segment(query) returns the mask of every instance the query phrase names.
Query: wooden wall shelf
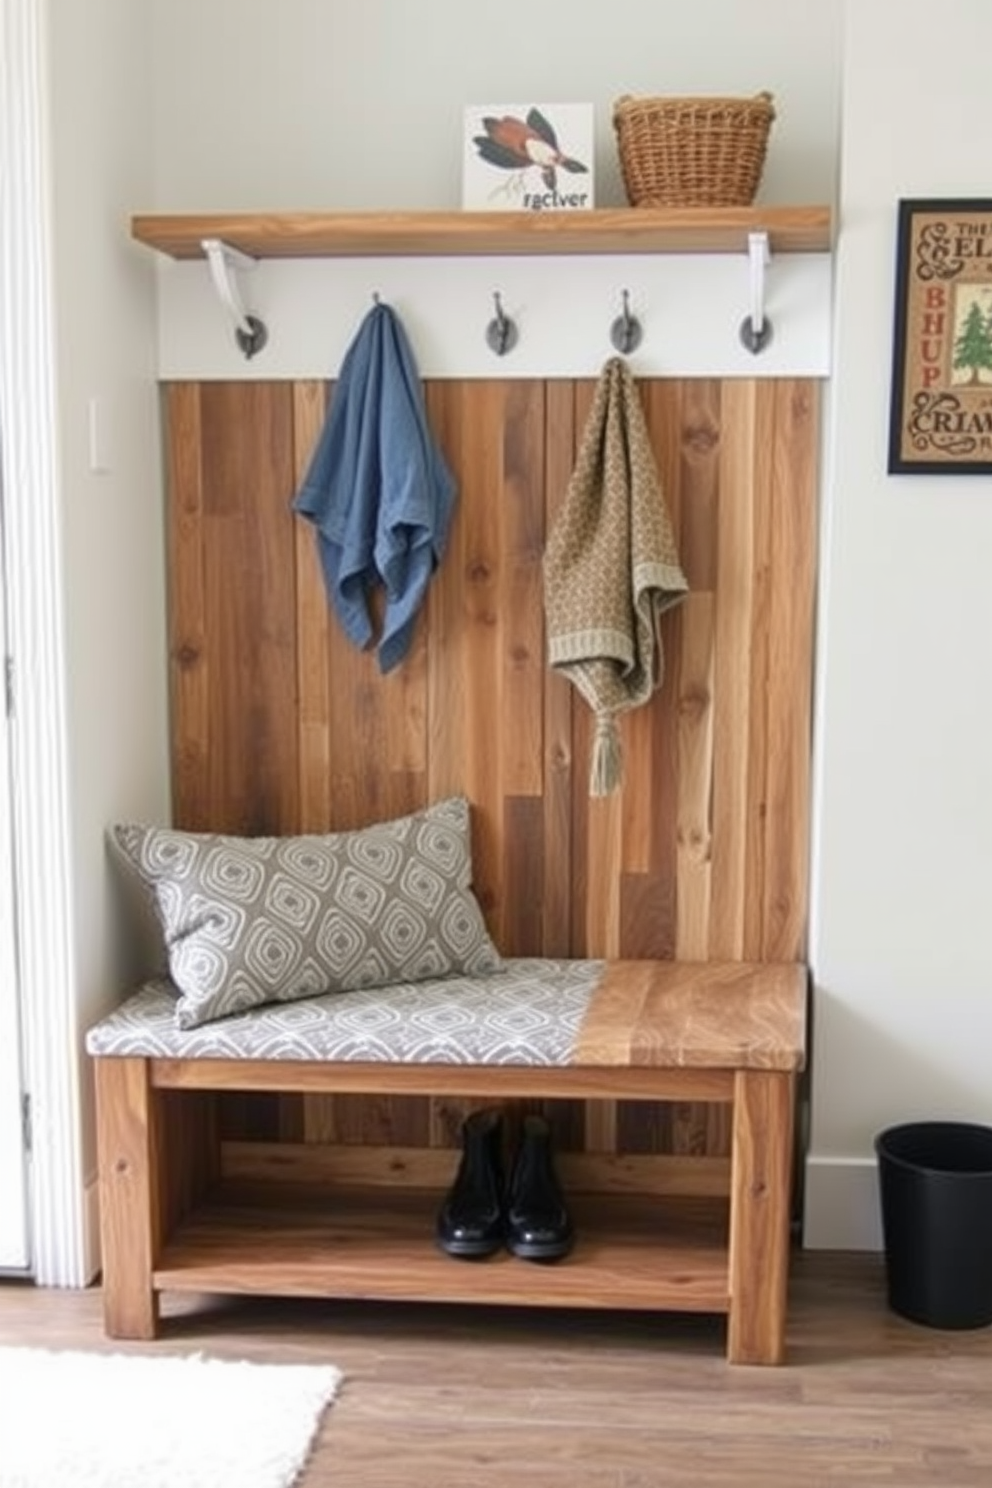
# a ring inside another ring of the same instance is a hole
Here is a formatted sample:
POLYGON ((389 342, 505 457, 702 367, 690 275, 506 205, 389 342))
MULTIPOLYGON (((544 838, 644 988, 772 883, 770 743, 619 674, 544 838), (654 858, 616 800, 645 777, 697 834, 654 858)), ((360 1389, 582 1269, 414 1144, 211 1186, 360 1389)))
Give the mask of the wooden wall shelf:
POLYGON ((136 215, 130 223, 133 238, 177 260, 203 257, 202 239, 216 238, 256 258, 392 256, 462 256, 651 253, 716 253, 747 252, 749 232, 767 231, 772 253, 829 251, 831 244, 831 212, 828 206, 723 208, 621 209, 561 213, 545 212, 256 213, 192 215, 136 215))

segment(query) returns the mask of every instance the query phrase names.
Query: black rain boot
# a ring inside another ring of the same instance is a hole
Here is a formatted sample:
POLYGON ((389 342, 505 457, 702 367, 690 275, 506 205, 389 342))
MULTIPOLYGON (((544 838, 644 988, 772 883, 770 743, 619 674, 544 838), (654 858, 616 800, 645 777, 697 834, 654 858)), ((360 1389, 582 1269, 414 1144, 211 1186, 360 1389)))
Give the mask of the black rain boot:
POLYGON ((489 1256, 501 1248, 504 1238, 502 1199, 501 1145, 502 1123, 499 1110, 480 1110, 467 1117, 462 1126, 463 1151, 454 1182, 445 1198, 437 1218, 436 1233, 439 1246, 450 1255, 469 1259, 489 1256))
POLYGON ((544 1117, 529 1114, 524 1119, 522 1137, 510 1182, 506 1220, 508 1248, 517 1256, 534 1261, 558 1260, 570 1251, 574 1240, 574 1230, 553 1165, 550 1128, 544 1117))

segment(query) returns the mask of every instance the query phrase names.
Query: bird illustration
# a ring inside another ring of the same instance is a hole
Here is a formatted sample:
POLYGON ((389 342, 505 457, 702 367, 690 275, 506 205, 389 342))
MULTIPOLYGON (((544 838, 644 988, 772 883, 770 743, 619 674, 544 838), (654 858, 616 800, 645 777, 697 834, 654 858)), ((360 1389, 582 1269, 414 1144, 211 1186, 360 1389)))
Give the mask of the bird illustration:
POLYGON ((588 166, 564 154, 559 148, 555 132, 550 123, 537 108, 530 108, 525 120, 509 115, 498 118, 489 116, 482 119, 486 134, 473 136, 480 158, 491 164, 507 170, 518 170, 534 167, 539 169, 546 188, 553 192, 556 188, 558 168, 573 173, 587 173, 588 166))

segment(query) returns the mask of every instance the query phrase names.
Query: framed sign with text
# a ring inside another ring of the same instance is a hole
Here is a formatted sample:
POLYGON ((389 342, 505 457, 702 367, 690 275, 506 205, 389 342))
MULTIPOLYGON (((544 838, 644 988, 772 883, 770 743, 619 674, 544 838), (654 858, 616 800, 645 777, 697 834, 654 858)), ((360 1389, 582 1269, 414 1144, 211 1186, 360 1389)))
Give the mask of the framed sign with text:
POLYGON ((903 200, 899 201, 896 267, 896 286, 888 468, 890 473, 992 473, 992 200, 903 200))
POLYGON ((498 211, 543 210, 572 211, 593 208, 593 168, 594 120, 592 104, 523 104, 507 103, 469 106, 465 109, 463 136, 463 209, 498 211))

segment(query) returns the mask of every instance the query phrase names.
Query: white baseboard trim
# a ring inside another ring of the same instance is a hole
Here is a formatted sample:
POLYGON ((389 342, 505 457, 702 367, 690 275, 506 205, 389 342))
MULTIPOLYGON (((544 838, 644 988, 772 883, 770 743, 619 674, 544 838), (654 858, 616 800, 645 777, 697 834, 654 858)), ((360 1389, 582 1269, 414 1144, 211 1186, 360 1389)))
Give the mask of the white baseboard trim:
POLYGON ((806 1159, 803 1226, 803 1247, 815 1250, 878 1251, 883 1249, 876 1163, 875 1158, 839 1158, 810 1156, 806 1159))

